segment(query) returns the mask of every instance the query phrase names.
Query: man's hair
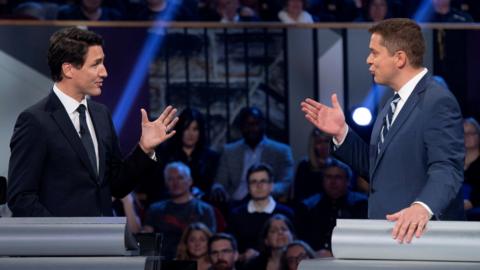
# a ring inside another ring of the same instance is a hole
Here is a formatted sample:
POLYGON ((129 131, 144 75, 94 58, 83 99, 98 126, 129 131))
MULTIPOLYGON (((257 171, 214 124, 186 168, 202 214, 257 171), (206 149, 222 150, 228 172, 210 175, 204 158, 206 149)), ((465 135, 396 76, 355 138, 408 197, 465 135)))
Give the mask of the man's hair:
POLYGON ((253 106, 251 107, 246 107, 242 108, 237 117, 237 122, 240 127, 241 127, 245 124, 248 117, 252 117, 261 121, 264 121, 264 116, 262 112, 258 107, 253 106))
POLYGON ((181 162, 170 162, 172 163, 168 163, 164 169, 164 175, 165 181, 168 177, 169 171, 174 169, 178 170, 178 172, 187 178, 191 179, 191 171, 189 167, 183 163, 181 162))
POLYGON ((382 37, 383 41, 382 45, 386 47, 388 51, 392 54, 398 51, 404 51, 409 59, 412 66, 417 68, 423 66, 423 58, 425 51, 425 41, 419 25, 412 20, 404 18, 395 18, 382 21, 370 28, 368 32, 378 34, 382 37))
POLYGON ((212 244, 217 241, 224 240, 229 241, 233 251, 238 251, 237 246, 237 242, 235 238, 230 234, 226 233, 217 233, 215 234, 209 238, 208 243, 208 252, 210 255, 212 251, 211 248, 212 244))
POLYGON ((348 181, 352 181, 353 173, 350 167, 346 164, 334 158, 329 158, 326 163, 324 169, 324 173, 327 169, 332 168, 338 168, 342 170, 345 174, 347 182, 348 181))
POLYGON ((252 165, 248 170, 246 176, 246 180, 248 184, 249 180, 249 178, 253 173, 260 172, 266 172, 271 183, 273 180, 273 172, 272 168, 268 164, 262 163, 254 165, 252 165))
POLYGON ((103 46, 103 38, 99 35, 91 31, 80 29, 76 27, 70 27, 59 30, 50 37, 50 43, 47 56, 48 64, 50 69, 51 77, 55 82, 62 80, 62 65, 65 63, 70 63, 76 67, 79 68, 83 66, 89 47, 97 45, 99 46, 103 46))

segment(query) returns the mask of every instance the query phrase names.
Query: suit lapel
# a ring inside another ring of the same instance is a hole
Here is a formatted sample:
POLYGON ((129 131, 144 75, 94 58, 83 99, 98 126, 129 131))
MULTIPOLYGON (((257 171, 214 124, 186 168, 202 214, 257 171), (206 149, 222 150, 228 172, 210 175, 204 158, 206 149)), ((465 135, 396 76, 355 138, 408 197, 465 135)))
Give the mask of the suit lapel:
MULTIPOLYGON (((384 154, 389 145, 401 128, 405 123, 409 117, 416 106, 419 100, 419 94, 425 90, 426 83, 430 76, 427 74, 421 79, 409 97, 401 110, 397 116, 386 136, 382 147, 380 152, 374 160, 375 160, 371 175, 373 176, 373 174, 384 154)), ((382 111, 382 116, 381 120, 386 115, 385 107, 382 111)), ((378 143, 378 134, 376 134, 376 138, 378 143)), ((380 133, 379 128, 377 128, 377 133, 380 133)), ((389 104, 393 98, 391 98, 387 104, 389 104)), ((382 123, 380 120, 379 126, 381 127, 382 123)))
POLYGON ((105 133, 105 128, 101 128, 107 126, 108 123, 104 123, 103 120, 102 113, 99 106, 93 102, 87 101, 90 115, 93 123, 97 140, 98 147, 99 165, 99 181, 102 182, 105 169, 104 163, 106 165, 105 158, 105 149, 104 142, 102 138, 105 138, 104 131, 105 133))
POLYGON ((52 91, 49 97, 49 105, 51 110, 51 114, 54 120, 69 143, 79 157, 81 161, 88 169, 89 173, 93 179, 97 179, 96 174, 92 167, 91 163, 85 150, 78 134, 75 128, 64 107, 56 95, 52 91))

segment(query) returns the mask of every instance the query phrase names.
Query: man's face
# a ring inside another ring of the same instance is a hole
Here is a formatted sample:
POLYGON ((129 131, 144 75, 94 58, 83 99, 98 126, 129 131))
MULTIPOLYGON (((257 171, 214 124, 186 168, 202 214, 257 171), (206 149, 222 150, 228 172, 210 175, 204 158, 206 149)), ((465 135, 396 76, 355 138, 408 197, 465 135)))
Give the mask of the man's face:
POLYGON ((327 196, 332 199, 337 199, 343 196, 347 193, 348 187, 348 182, 347 175, 343 169, 336 167, 329 167, 324 171, 323 182, 323 187, 327 196))
POLYGON ((212 269, 217 270, 229 270, 234 269, 235 263, 238 257, 238 253, 232 247, 230 241, 224 239, 220 239, 211 243, 210 257, 212 264, 212 269))
POLYGON ((166 186, 168 190, 170 195, 172 198, 176 198, 184 195, 189 192, 191 184, 192 184, 191 179, 182 173, 176 168, 172 168, 167 171, 167 173, 165 179, 166 186))
POLYGON ((248 181, 248 186, 250 194, 253 200, 263 200, 268 198, 272 192, 273 190, 273 184, 270 179, 268 173, 265 171, 258 171, 260 172, 255 172, 250 175, 248 181))
POLYGON ((256 145, 259 143, 262 138, 264 134, 264 123, 262 119, 257 118, 253 116, 248 116, 242 124, 241 131, 244 139, 248 145, 256 145))
POLYGON ((370 49, 370 53, 366 61, 369 66, 370 66, 369 70, 373 76, 376 83, 385 85, 392 86, 393 79, 396 77, 398 72, 396 67, 397 57, 395 54, 392 55, 385 46, 382 45, 384 39, 378 34, 374 32, 371 36, 369 47, 370 49))
POLYGON ((82 5, 84 9, 90 12, 93 12, 100 8, 101 4, 102 4, 102 0, 82 0, 82 5))
POLYGON ((70 70, 71 74, 70 75, 72 80, 74 95, 78 95, 82 98, 86 95, 93 96, 97 96, 101 94, 101 88, 103 84, 103 80, 108 76, 107 71, 104 65, 104 60, 105 56, 103 50, 101 46, 96 45, 94 46, 90 46, 88 49, 83 66, 79 67, 72 66, 70 70))

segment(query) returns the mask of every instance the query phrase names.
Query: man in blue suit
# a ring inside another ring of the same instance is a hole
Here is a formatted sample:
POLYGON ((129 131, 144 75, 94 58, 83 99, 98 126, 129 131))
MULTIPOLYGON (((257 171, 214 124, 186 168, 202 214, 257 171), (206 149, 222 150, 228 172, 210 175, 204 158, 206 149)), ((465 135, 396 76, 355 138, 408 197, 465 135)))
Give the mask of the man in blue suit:
POLYGON ((408 19, 389 19, 371 27, 370 52, 367 62, 376 83, 386 85, 392 88, 395 94, 380 112, 373 127, 370 144, 366 143, 347 125, 336 95, 332 95, 332 108, 308 98, 301 105, 308 120, 323 131, 333 135, 335 155, 350 165, 361 175, 368 177, 370 184, 369 209, 369 218, 378 219, 386 218, 396 222, 392 232, 392 237, 401 243, 405 240, 408 244, 414 236, 420 237, 432 216, 438 219, 458 220, 464 218, 462 197, 459 191, 463 180, 463 165, 464 155, 462 118, 458 103, 452 94, 448 90, 431 78, 423 64, 425 45, 420 27, 414 22, 408 19))
POLYGON ((143 173, 153 168, 155 156, 154 151, 156 146, 173 136, 175 132, 171 131, 178 119, 175 115, 176 110, 169 106, 155 121, 149 121, 145 112, 142 108, 142 133, 138 144, 126 159, 122 160, 117 138, 110 113, 104 105, 91 101, 86 96, 100 96, 102 84, 108 73, 104 65, 103 39, 93 32, 72 27, 60 30, 52 35, 48 54, 48 62, 54 83, 52 92, 45 98, 21 113, 16 122, 11 142, 11 155, 9 165, 8 204, 14 216, 112 216, 112 196, 121 198, 128 194, 142 177, 143 173))

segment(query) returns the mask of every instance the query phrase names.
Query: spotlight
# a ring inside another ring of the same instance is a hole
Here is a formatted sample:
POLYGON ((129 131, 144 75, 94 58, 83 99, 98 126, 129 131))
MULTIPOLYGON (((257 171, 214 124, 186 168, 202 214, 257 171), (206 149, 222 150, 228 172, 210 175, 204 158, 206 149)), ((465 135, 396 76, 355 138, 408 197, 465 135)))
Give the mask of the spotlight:
POLYGON ((372 115, 369 109, 365 107, 359 107, 353 111, 352 118, 355 123, 360 126, 366 126, 370 124, 372 119, 372 115))

